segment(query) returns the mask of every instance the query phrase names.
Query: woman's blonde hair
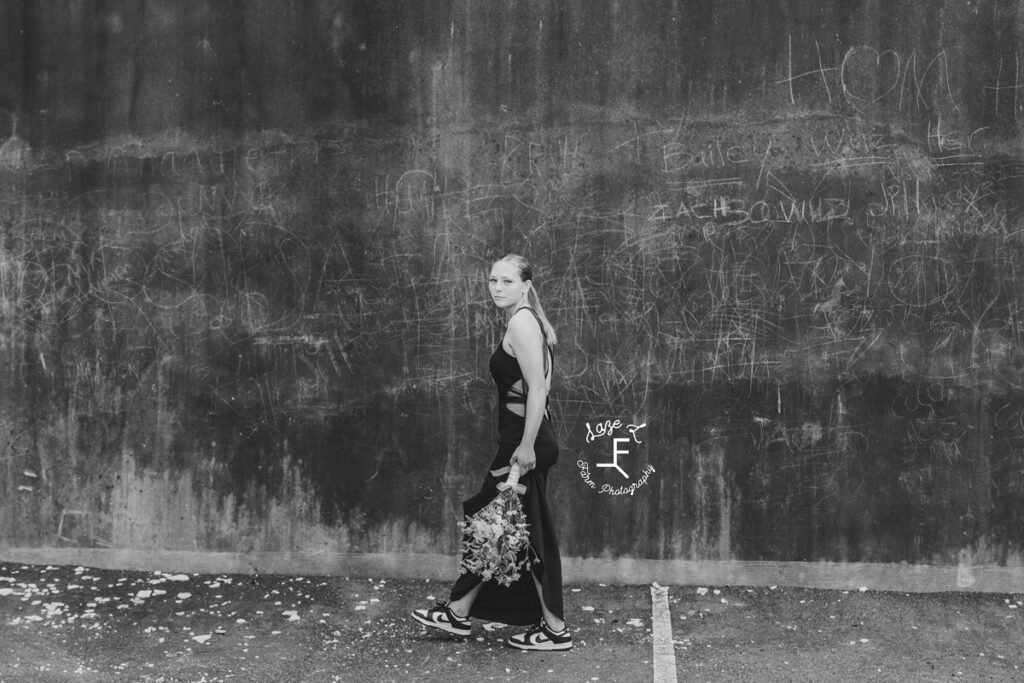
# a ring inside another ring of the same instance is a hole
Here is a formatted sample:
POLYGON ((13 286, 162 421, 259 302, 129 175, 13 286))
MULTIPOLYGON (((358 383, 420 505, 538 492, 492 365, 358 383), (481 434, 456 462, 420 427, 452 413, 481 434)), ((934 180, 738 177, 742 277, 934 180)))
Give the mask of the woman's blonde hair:
MULTIPOLYGON (((527 300, 529 305, 537 314, 543 327, 548 343, 553 346, 557 343, 557 336, 553 327, 545 314, 536 291, 535 284, 528 289, 527 300)), ((529 260, 518 254, 508 254, 498 260, 511 263, 517 267, 519 275, 523 281, 533 281, 533 265, 529 260)))

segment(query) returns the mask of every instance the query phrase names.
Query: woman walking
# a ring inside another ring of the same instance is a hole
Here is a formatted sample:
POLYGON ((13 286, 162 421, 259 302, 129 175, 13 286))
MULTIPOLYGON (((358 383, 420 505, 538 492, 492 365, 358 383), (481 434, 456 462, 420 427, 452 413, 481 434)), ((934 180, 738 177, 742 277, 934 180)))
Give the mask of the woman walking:
POLYGON ((558 339, 542 308, 533 285, 532 265, 523 257, 512 253, 492 264, 488 285, 494 303, 506 313, 507 328, 490 360, 490 371, 498 390, 498 448, 480 492, 463 504, 466 517, 472 516, 495 498, 498 484, 505 479, 514 463, 524 472, 520 482, 527 486, 522 502, 529 528, 531 561, 519 580, 506 587, 468 572, 462 573, 451 589, 450 599, 430 608, 413 610, 412 616, 417 622, 463 637, 471 631, 470 617, 514 625, 532 625, 531 629, 507 639, 510 646, 526 650, 569 650, 574 644, 564 621, 559 550, 546 495, 546 475, 558 458, 558 447, 548 411, 554 347, 558 339))

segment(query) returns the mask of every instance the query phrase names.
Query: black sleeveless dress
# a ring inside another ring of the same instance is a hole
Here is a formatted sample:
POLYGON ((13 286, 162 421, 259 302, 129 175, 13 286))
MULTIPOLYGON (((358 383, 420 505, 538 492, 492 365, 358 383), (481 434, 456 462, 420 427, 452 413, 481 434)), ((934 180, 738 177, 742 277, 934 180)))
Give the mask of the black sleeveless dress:
MULTIPOLYGON (((545 605, 559 620, 563 618, 561 565, 557 539, 546 495, 546 481, 548 470, 556 463, 559 450, 547 409, 535 439, 536 467, 521 478, 520 482, 527 487, 522 499, 525 515, 530 527, 530 542, 534 555, 541 562, 531 566, 518 581, 507 587, 492 581, 485 582, 472 605, 470 617, 513 625, 531 625, 540 622, 542 611, 532 577, 536 576, 541 585, 545 605)), ((465 516, 471 516, 491 502, 497 494, 497 484, 505 480, 510 469, 509 462, 515 450, 522 441, 526 418, 509 411, 508 403, 525 403, 527 387, 517 359, 509 355, 500 341, 490 360, 490 370, 498 390, 498 448, 479 493, 463 503, 465 516), (520 381, 525 390, 520 392, 513 386, 520 381)), ((482 581, 479 576, 464 571, 451 590, 451 600, 458 600, 482 581)), ((540 321, 533 309, 527 308, 536 318, 540 321)))

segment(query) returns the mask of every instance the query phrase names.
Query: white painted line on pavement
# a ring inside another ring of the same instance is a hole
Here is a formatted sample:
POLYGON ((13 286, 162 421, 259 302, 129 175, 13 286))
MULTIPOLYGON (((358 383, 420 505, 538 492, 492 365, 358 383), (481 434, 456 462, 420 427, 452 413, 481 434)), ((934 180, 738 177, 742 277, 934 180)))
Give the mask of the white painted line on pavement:
POLYGON ((654 683, 677 683, 676 665, 668 599, 668 588, 655 583, 651 585, 652 607, 653 662, 654 672, 654 683))

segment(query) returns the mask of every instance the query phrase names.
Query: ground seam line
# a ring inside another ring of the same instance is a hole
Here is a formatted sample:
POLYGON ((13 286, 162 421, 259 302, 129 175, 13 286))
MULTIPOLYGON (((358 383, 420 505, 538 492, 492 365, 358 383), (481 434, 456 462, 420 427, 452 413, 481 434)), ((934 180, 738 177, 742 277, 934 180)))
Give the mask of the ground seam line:
POLYGON ((677 683, 677 677, 675 656, 668 599, 668 589, 655 583, 651 586, 652 608, 653 669, 654 683, 677 683))

